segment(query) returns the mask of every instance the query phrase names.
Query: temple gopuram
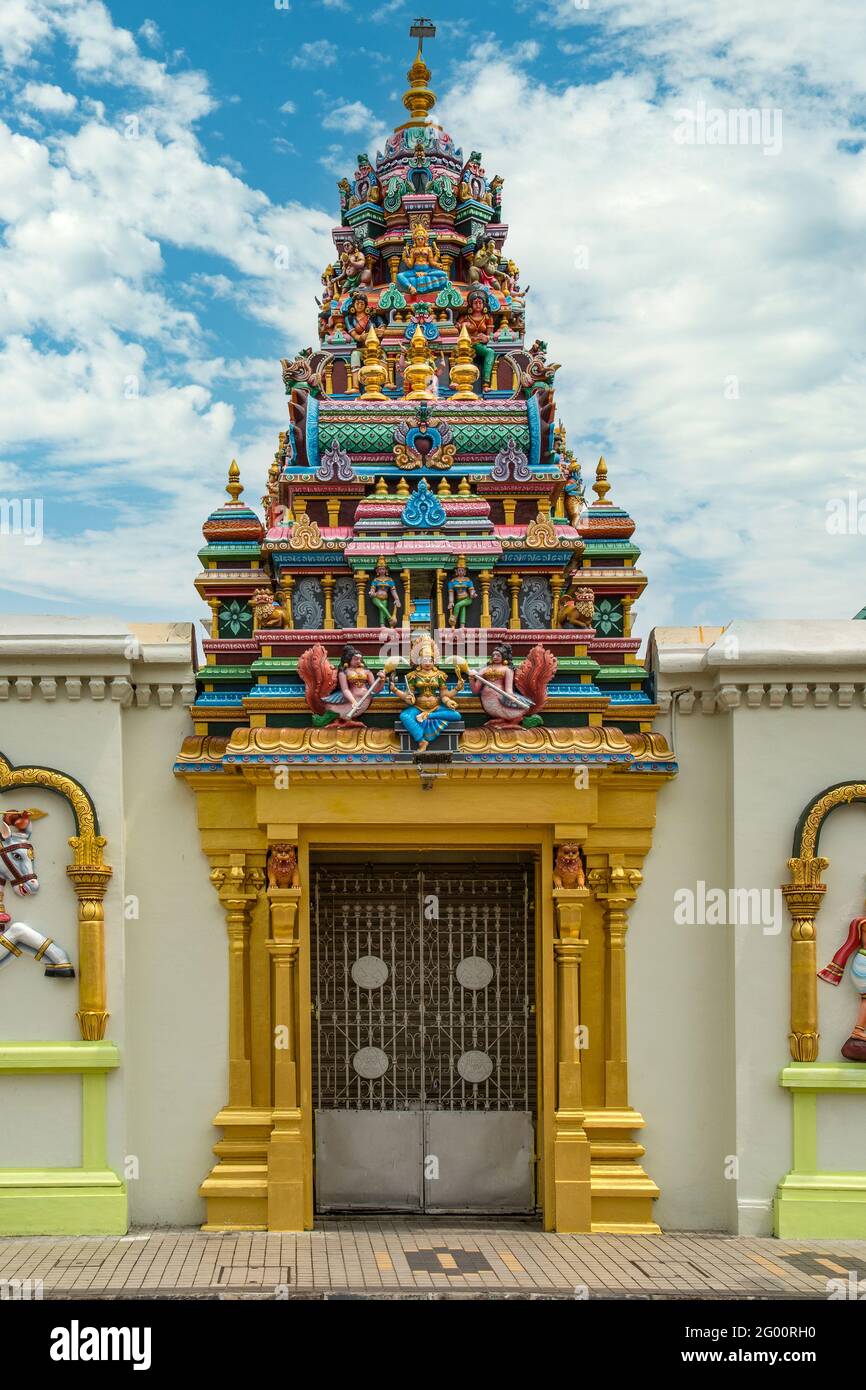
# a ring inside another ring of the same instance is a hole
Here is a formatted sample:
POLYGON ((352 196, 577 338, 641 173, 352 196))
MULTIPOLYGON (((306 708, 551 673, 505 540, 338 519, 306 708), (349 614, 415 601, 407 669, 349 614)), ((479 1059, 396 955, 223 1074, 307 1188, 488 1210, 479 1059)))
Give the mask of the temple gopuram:
POLYGON ((422 46, 435 29, 419 20, 403 121, 372 162, 364 153, 339 185, 340 215, 318 305, 318 343, 282 360, 289 419, 267 473, 261 511, 245 502, 238 465, 230 464, 226 501, 207 516, 197 589, 212 613, 188 736, 174 769, 196 793, 201 841, 228 924, 229 1067, 214 1168, 203 1184, 210 1229, 303 1230, 328 1211, 541 1212, 548 1230, 652 1232, 656 1186, 641 1164, 643 1116, 628 1103, 626 928, 650 846, 658 788, 676 772, 670 748, 652 728, 657 709, 633 630, 633 609, 645 586, 631 516, 613 501, 604 458, 588 488, 557 412, 555 351, 525 333, 529 290, 509 249, 502 177, 488 177, 480 151, 465 151, 430 117, 436 103, 422 46))

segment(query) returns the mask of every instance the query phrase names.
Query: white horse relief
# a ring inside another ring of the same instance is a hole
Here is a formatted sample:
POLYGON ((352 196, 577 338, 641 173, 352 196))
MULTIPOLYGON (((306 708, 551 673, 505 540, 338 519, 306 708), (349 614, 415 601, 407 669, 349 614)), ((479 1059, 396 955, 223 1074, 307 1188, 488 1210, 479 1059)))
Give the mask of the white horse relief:
POLYGON ((36 961, 45 961, 45 975, 57 978, 73 978, 75 973, 67 952, 54 941, 23 922, 13 920, 4 909, 3 891, 8 885, 23 898, 39 891, 32 841, 32 821, 46 813, 26 811, 6 811, 0 818, 0 968, 25 953, 32 955, 36 961))

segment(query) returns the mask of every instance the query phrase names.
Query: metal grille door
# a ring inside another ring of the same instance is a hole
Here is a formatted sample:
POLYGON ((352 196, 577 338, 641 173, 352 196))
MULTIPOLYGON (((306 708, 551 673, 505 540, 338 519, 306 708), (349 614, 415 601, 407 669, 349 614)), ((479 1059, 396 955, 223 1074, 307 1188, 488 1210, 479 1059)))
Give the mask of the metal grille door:
POLYGON ((527 1211, 533 1207, 533 1119, 536 1083, 531 870, 523 865, 442 865, 423 870, 385 864, 373 866, 321 865, 315 869, 313 911, 314 1023, 313 1083, 316 1118, 316 1187, 319 1209, 359 1208, 416 1211, 527 1211))

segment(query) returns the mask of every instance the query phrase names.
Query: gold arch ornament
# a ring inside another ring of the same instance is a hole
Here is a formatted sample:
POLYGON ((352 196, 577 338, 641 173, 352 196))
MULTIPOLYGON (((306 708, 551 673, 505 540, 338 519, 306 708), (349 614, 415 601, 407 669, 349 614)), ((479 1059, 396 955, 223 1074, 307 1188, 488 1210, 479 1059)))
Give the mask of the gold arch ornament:
POLYGON ((109 1016, 106 993, 103 899, 113 870, 102 859, 107 839, 100 834, 97 814, 91 797, 82 785, 69 775, 54 769, 38 766, 15 766, 0 752, 0 792, 24 788, 40 788, 61 796, 72 808, 77 833, 67 841, 73 852, 72 864, 67 865, 66 872, 74 886, 78 901, 79 945, 79 1007, 76 1015, 84 1041, 101 1041, 104 1037, 109 1016))
POLYGON ((791 880, 781 888, 792 918, 791 941, 791 1029, 789 1037, 791 1056, 797 1062, 816 1062, 819 1052, 817 973, 815 920, 827 889, 822 877, 830 861, 817 853, 822 829, 827 817, 840 806, 866 801, 866 780, 836 783, 822 790, 804 808, 795 827, 792 851, 788 864, 791 880))

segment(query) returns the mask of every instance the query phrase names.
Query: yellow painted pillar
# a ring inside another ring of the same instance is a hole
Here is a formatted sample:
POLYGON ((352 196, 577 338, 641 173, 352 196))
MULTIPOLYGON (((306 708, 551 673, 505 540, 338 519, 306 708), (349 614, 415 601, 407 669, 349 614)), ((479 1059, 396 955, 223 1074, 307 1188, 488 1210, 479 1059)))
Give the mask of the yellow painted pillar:
POLYGON ((106 842, 105 837, 89 834, 72 837, 69 843, 74 852, 74 862, 65 870, 74 885, 78 900, 79 938, 79 1007, 76 1015, 83 1041, 100 1041, 104 1038, 108 1019, 105 962, 103 901, 113 870, 102 863, 102 852, 106 842))
POLYGON ((409 627, 410 623, 410 616, 412 607, 411 584, 411 570, 405 569, 400 572, 400 577, 403 584, 403 610, 402 627, 409 627))
POLYGON ((519 573, 514 572, 508 576, 508 585, 510 592, 511 614, 509 624, 510 630, 519 630, 521 625, 519 610, 519 596, 522 583, 522 579, 519 573))
POLYGON ((549 581, 552 597, 551 628, 556 629, 559 625, 559 613, 562 591, 564 584, 564 580, 562 575, 552 574, 549 581))
POLYGON ((297 495, 292 498, 292 508, 295 521, 299 520, 306 514, 306 499, 297 495))
POLYGON ((217 598, 208 599, 208 605, 211 609, 212 616, 211 621, 211 631, 210 635, 212 639, 219 639, 219 615, 221 604, 221 600, 217 598))
POLYGON ((295 583, 294 576, 285 572, 280 581, 281 604, 285 614, 285 627, 290 630, 294 628, 294 622, 292 604, 292 595, 295 583))
POLYGON ((367 627, 366 596, 366 587, 369 577, 369 573, 363 570, 356 570, 353 577, 356 586, 357 598, 357 608, 356 625, 359 629, 367 627))
POLYGON ((328 523, 330 527, 338 527, 341 503, 340 498, 331 498, 326 500, 326 505, 328 517, 328 523))
POLYGON ((446 571, 438 568, 435 573, 436 593, 436 618, 437 626, 440 631, 444 629, 446 625, 446 620, 444 602, 444 586, 446 579, 446 571))
POLYGON ((605 1102, 606 1108, 625 1108, 628 1104, 627 1063, 627 1009, 625 941, 628 924, 627 911, 635 899, 642 876, 639 870, 625 867, 620 861, 620 856, 611 856, 608 866, 591 870, 587 881, 605 912, 605 1019, 606 1025, 605 1102))
POLYGON ((252 1098, 247 984, 250 917, 250 910, 263 881, 262 871, 247 869, 245 853, 230 853, 228 867, 216 866, 210 875, 226 914, 229 956, 229 1108, 250 1107, 252 1098))
POLYGON ((820 877, 830 862, 824 857, 790 858, 788 865, 792 882, 781 887, 792 919, 791 938, 791 997, 789 1045, 793 1061, 810 1062, 818 1059, 819 1047, 815 918, 821 906, 826 888, 820 877))
POLYGON ((490 601, 490 588, 492 580, 492 571, 480 571, 478 576, 481 588, 481 616, 480 620, 482 628, 489 628, 491 624, 490 601))
POLYGON ((304 1229, 304 1147, 297 1072, 298 1038, 297 966, 299 942, 296 932, 301 893, 300 887, 268 887, 271 935, 267 945, 272 961, 272 1011, 274 1058, 273 1128, 268 1145, 268 1229, 272 1231, 298 1231, 304 1229))
POLYGON ((323 630, 334 630, 333 601, 333 593, 336 579, 330 574, 324 574, 321 579, 324 601, 324 609, 323 630))
POLYGON ((504 524, 507 526, 513 526, 515 521, 516 505, 516 499, 512 497, 503 497, 502 502, 504 517, 504 524))
POLYGON ((592 1224, 591 1147, 584 1125, 581 1068, 581 1052, 584 1042, 580 1020, 580 998, 579 977, 581 957, 588 944, 580 935, 583 906, 590 895, 588 889, 553 889, 558 935, 554 943, 554 956, 556 967, 557 1031, 557 1078, 554 1155, 555 1229, 561 1232, 590 1232, 592 1224))

